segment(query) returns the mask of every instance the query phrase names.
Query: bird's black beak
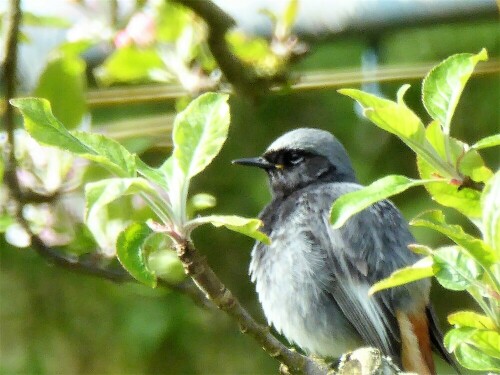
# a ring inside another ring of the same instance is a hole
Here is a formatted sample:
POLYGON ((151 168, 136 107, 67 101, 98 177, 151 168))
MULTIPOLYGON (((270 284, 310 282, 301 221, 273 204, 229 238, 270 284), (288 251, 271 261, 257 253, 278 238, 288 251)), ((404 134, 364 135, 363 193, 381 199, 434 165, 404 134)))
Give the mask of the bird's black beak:
POLYGON ((270 169, 275 168, 274 164, 269 162, 265 159, 262 157, 255 157, 253 158, 247 158, 237 159, 232 161, 232 164, 236 164, 250 166, 256 167, 267 170, 270 169))

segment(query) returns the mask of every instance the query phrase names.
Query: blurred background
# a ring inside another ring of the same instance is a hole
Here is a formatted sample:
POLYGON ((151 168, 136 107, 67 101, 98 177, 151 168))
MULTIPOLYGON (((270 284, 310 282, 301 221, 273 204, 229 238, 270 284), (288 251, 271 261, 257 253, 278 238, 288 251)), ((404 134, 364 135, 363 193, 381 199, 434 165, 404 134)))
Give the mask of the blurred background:
MULTIPOLYGON (((488 51, 490 61, 480 64, 466 87, 453 119, 452 134, 470 144, 500 130, 500 41, 499 4, 493 0, 379 1, 298 1, 296 13, 285 11, 295 2, 266 0, 241 2, 219 0, 214 2, 237 21, 238 29, 230 36, 234 54, 253 66, 263 79, 279 77, 287 82, 286 88, 265 92, 259 96, 231 95, 231 131, 222 152, 192 184, 191 194, 206 192, 216 197, 217 205, 209 212, 254 217, 270 199, 265 173, 231 165, 232 159, 259 155, 275 137, 293 128, 307 126, 329 130, 342 141, 350 155, 360 181, 365 185, 387 174, 418 175, 413 153, 401 142, 363 119, 353 101, 335 92, 339 87, 356 87, 394 99, 400 85, 411 83, 405 102, 426 121, 430 120, 420 102, 421 79, 433 65, 454 53, 488 51)), ((52 266, 31 249, 29 240, 12 218, 11 201, 5 184, 1 185, 0 289, 0 374, 276 374, 278 365, 220 311, 200 307, 184 294, 167 288, 152 289, 133 283, 115 283, 52 266)), ((206 45, 207 29, 202 19, 187 9, 169 1, 74 0, 21 1, 23 13, 16 80, 18 96, 38 96, 50 99, 56 116, 70 128, 96 131, 112 136, 152 165, 158 165, 170 153, 172 118, 195 94, 207 90, 229 89, 206 45)), ((68 156, 37 148, 19 131, 19 163, 25 183, 40 193, 64 192, 49 204, 29 204, 24 212, 40 237, 69 256, 97 257, 99 262, 113 263, 113 235, 132 217, 146 217, 148 213, 133 197, 112 207, 103 238, 92 238, 81 222, 83 213, 82 184, 107 176, 103 170, 68 156)), ((226 230, 203 227, 194 232, 194 242, 223 281, 260 321, 264 321, 247 273, 252 240, 226 230)), ((446 292, 435 284, 432 297, 445 330, 447 312, 474 306, 465 294, 446 292)), ((434 205, 422 187, 393 198, 407 219, 434 205)), ((437 247, 447 241, 426 229, 413 230, 419 242, 437 247)), ((500 162, 497 149, 491 147, 482 154, 490 168, 496 170, 500 162)), ((0 6, 4 39, 9 2, 2 0, 0 6)), ((459 214, 448 212, 454 222, 465 224, 459 214)), ((2 74, 2 91, 8 77, 2 74)), ((0 141, 5 149, 5 135, 0 141)))

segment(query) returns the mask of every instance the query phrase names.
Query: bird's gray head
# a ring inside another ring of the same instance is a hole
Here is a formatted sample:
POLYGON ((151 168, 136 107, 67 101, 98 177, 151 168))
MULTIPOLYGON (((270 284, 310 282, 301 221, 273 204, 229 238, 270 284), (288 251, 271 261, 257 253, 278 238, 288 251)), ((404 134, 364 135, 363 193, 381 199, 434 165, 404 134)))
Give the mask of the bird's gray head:
POLYGON ((268 174, 272 191, 274 196, 285 196, 308 185, 320 182, 356 182, 355 174, 345 148, 330 132, 311 128, 300 128, 284 134, 273 142, 261 157, 240 159, 233 161, 233 163, 258 167, 264 169, 268 174))

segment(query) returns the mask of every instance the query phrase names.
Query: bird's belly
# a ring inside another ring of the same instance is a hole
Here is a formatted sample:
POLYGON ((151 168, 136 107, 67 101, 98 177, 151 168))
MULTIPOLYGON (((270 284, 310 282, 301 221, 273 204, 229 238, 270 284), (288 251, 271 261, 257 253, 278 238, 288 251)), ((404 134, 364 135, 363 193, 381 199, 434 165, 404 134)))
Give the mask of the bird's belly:
POLYGON ((337 357, 346 352, 362 346, 362 340, 351 324, 342 313, 333 299, 324 289, 327 281, 319 278, 320 272, 315 272, 315 266, 296 258, 301 256, 300 252, 292 252, 296 256, 280 259, 274 257, 273 262, 263 262, 258 265, 254 264, 252 272, 261 304, 268 321, 291 342, 296 344, 307 352, 322 356, 337 357))

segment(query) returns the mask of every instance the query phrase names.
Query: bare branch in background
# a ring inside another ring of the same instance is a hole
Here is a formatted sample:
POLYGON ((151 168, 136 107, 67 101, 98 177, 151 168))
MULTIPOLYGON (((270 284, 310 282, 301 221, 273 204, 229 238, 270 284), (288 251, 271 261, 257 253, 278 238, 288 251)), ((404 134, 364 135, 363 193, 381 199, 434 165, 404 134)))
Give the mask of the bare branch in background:
POLYGON ((192 10, 205 21, 209 29, 208 42, 209 47, 218 65, 226 78, 233 86, 236 93, 254 99, 265 94, 273 83, 272 80, 261 78, 257 76, 251 67, 246 65, 236 56, 231 52, 225 38, 227 32, 236 25, 235 21, 219 7, 210 1, 186 0, 173 0, 176 2, 192 10))

